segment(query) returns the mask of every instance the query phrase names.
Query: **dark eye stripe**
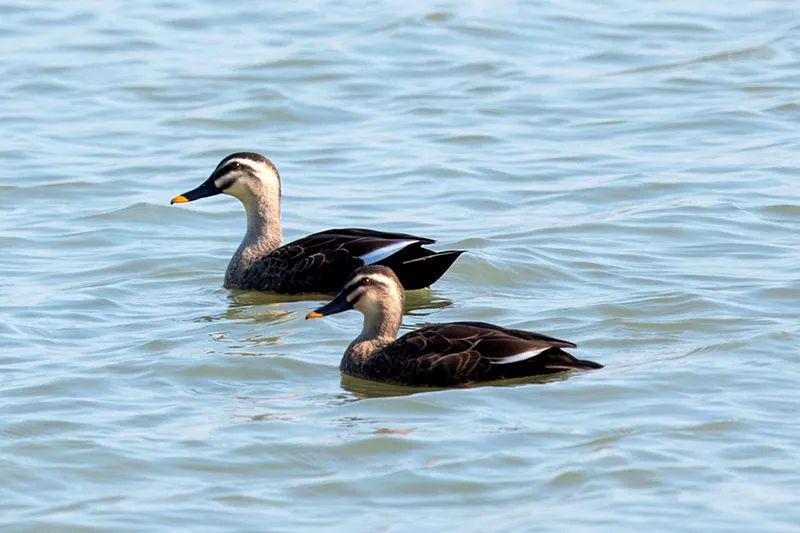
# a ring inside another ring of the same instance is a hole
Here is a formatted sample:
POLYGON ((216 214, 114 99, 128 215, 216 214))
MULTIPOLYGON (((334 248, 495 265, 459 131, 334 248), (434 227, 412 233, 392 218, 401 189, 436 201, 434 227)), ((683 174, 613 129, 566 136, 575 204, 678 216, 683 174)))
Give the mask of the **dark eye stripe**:
POLYGON ((231 162, 220 168, 215 173, 221 176, 224 175, 235 170, 243 168, 238 162, 231 162))
MULTIPOLYGON (((360 288, 371 285, 371 283, 367 282, 363 279, 357 283, 351 286, 345 288, 345 297, 349 297, 352 293, 360 288)), ((363 291, 355 300, 350 303, 354 305, 363 295, 367 291, 363 291)))
POLYGON ((349 302, 351 306, 355 306, 360 299, 364 296, 364 294, 363 292, 357 296, 352 300, 349 302))
POLYGON ((359 283, 346 288, 345 289, 345 296, 349 296, 351 294, 356 290, 361 287, 361 283, 359 283))

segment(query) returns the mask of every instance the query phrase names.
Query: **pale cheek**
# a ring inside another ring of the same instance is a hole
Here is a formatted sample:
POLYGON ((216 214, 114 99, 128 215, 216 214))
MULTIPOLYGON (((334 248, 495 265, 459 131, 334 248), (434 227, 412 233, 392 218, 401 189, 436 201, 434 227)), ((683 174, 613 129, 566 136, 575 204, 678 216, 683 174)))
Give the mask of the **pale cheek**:
POLYGON ((354 307, 357 310, 363 313, 368 313, 375 308, 375 303, 371 296, 365 295, 359 299, 354 307))
POLYGON ((239 177, 233 184, 223 191, 223 193, 233 196, 244 202, 254 197, 267 198, 271 198, 279 194, 278 183, 258 181, 245 177, 239 177))
POLYGON ((224 193, 233 196, 241 200, 244 200, 252 195, 244 185, 240 182, 236 181, 229 187, 222 192, 224 193))

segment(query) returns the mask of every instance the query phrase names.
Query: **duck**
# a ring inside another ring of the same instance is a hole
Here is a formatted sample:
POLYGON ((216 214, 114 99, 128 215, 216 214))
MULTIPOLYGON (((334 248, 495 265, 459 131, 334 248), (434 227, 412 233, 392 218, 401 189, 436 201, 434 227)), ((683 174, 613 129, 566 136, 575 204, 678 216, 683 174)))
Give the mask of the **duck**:
POLYGON ((208 178, 196 188, 172 198, 170 205, 184 203, 221 194, 232 196, 242 203, 246 212, 247 230, 241 243, 229 262, 224 279, 224 288, 267 291, 285 294, 312 293, 336 293, 354 269, 365 265, 378 264, 392 268, 406 290, 427 288, 438 280, 464 251, 454 250, 436 252, 424 247, 436 242, 432 239, 401 233, 394 233, 358 228, 329 229, 283 244, 281 224, 281 177, 275 165, 262 154, 251 152, 237 152, 224 157, 208 178))
POLYGON ((534 376, 572 370, 589 370, 602 368, 602 364, 576 358, 564 350, 578 348, 574 343, 533 332, 507 328, 483 322, 453 322, 428 325, 397 337, 401 325, 404 302, 403 286, 392 270, 380 265, 368 265, 355 270, 334 299, 306 315, 306 319, 323 317, 353 309, 363 314, 363 330, 348 346, 341 360, 340 370, 345 374, 364 379, 414 387, 450 387, 476 383, 534 376))

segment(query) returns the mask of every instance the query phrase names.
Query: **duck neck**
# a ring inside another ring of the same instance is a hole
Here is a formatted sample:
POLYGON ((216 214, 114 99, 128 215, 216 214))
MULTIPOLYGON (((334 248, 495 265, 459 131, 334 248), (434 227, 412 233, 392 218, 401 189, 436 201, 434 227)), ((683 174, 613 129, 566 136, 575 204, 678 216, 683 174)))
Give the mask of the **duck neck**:
POLYGON ((398 302, 392 302, 388 305, 382 304, 376 309, 364 314, 364 320, 362 330, 358 337, 351 343, 345 355, 363 361, 370 357, 376 352, 396 340, 402 319, 402 301, 398 302))
POLYGON ((241 200, 245 208, 247 220, 247 231, 241 243, 232 258, 228 266, 225 283, 226 287, 234 288, 240 285, 242 278, 250 266, 267 254, 281 246, 282 242, 282 235, 280 215, 280 196, 272 198, 265 196, 251 196, 241 200))

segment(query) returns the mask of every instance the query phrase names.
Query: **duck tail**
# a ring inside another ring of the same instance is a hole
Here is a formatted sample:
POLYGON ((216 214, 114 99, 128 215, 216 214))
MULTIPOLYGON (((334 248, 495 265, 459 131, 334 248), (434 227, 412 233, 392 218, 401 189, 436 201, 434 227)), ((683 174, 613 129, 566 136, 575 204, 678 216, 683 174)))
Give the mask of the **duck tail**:
POLYGON ((590 370, 603 368, 602 364, 592 361, 587 360, 575 359, 573 368, 583 370, 590 370))
POLYGON ((438 280, 464 251, 460 250, 437 252, 418 247, 416 257, 388 262, 387 266, 393 269, 398 278, 406 290, 414 290, 428 287, 438 280))
POLYGON ((542 354, 546 359, 543 363, 546 368, 554 370, 591 370, 603 368, 603 365, 592 361, 578 359, 566 352, 560 349, 553 349, 542 354))

